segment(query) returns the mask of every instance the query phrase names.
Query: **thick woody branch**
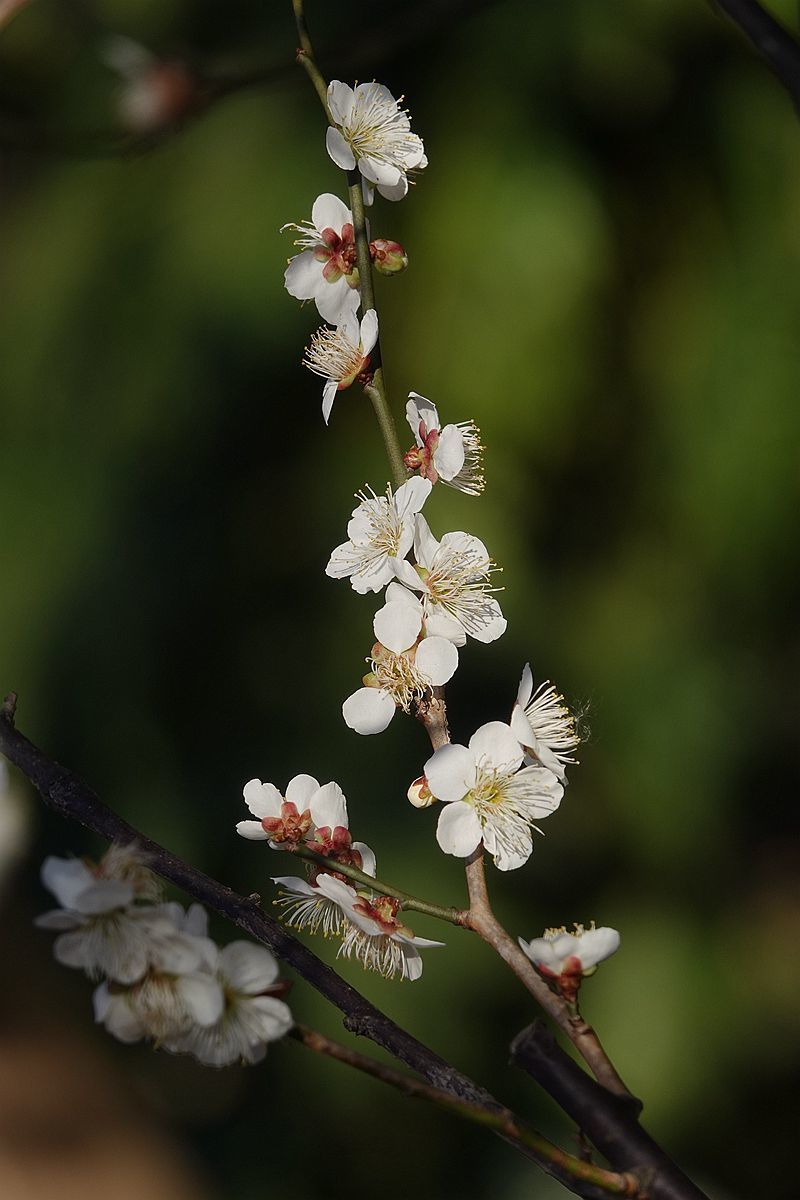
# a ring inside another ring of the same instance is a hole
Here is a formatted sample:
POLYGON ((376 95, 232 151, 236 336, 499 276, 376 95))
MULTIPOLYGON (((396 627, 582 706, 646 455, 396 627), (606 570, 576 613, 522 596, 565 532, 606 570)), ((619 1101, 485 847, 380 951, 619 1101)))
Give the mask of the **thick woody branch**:
POLYGON ((648 1196, 655 1200, 709 1200, 705 1195, 675 1164, 639 1123, 637 1105, 624 1097, 611 1094, 588 1076, 561 1048, 543 1023, 537 1022, 520 1032, 511 1045, 511 1061, 530 1074, 557 1102, 617 1171, 634 1171, 645 1182, 648 1196))
POLYGON ((800 112, 800 44, 795 36, 791 33, 756 0, 715 0, 716 4, 742 32, 767 63, 772 71, 792 97, 795 106, 800 112))
MULTIPOLYGON (((496 1115, 507 1111, 486 1091, 400 1027, 261 909, 260 896, 244 897, 195 868, 133 827, 101 801, 77 775, 55 762, 15 728, 16 694, 10 693, 0 709, 0 752, 26 776, 48 805, 64 818, 76 821, 107 840, 123 844, 135 843, 148 857, 151 868, 164 879, 176 885, 195 900, 205 904, 270 949, 343 1013, 346 1029, 371 1040, 414 1071, 444 1095, 496 1115)), ((489 1123, 496 1133, 559 1180, 565 1187, 588 1200, 601 1200, 609 1191, 574 1177, 536 1153, 532 1147, 489 1123)))

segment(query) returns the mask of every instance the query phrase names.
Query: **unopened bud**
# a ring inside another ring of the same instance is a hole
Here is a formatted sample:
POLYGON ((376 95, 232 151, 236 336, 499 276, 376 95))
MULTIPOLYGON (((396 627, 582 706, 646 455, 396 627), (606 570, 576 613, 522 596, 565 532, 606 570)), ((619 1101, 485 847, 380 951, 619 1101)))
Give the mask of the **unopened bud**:
POLYGON ((436 799, 432 794, 427 784, 426 777, 423 775, 415 780, 408 789, 407 796, 410 803, 417 808, 426 808, 431 806, 436 803, 436 799))
POLYGON ((392 275, 404 271, 408 265, 408 257, 402 245, 395 241, 379 238, 370 242, 369 247, 372 260, 376 271, 385 275, 392 275))

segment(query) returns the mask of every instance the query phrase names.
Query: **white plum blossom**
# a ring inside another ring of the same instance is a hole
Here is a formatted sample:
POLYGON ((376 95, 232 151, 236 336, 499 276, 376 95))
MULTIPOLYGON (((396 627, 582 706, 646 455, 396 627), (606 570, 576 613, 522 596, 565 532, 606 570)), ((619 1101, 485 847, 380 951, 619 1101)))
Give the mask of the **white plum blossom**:
POLYGON ((337 956, 354 957, 366 969, 377 971, 387 979, 399 974, 402 979, 416 980, 422 975, 423 964, 419 948, 439 947, 445 943, 417 937, 398 919, 399 901, 383 896, 366 895, 334 875, 324 875, 317 880, 319 888, 327 898, 338 906, 346 918, 343 940, 337 956))
POLYGON ((91 866, 79 859, 46 858, 41 871, 42 882, 62 905, 35 918, 36 927, 61 931, 54 944, 54 957, 63 965, 83 970, 93 979, 105 974, 121 983, 132 983, 141 978, 152 964, 176 957, 192 955, 182 934, 177 931, 164 906, 136 904, 136 900, 155 900, 159 894, 159 885, 146 865, 146 859, 132 846, 112 845, 99 864, 91 866))
POLYGON ((180 1038, 166 1042, 166 1048, 175 1052, 189 1053, 205 1065, 220 1067, 239 1062, 253 1064, 264 1058, 267 1044, 284 1036, 294 1023, 289 1006, 277 996, 285 990, 285 985, 280 981, 278 965, 268 949, 245 941, 236 941, 224 947, 218 954, 213 975, 224 996, 224 1009, 213 1024, 196 1023, 180 1038))
POLYGON ((101 48, 101 55, 106 65, 118 74, 122 80, 118 100, 119 118, 125 127, 138 134, 154 133, 184 118, 196 103, 198 96, 197 82, 187 65, 180 61, 159 59, 140 43, 123 36, 115 35, 106 39, 101 48))
POLYGON ((458 665, 458 650, 450 639, 440 636, 426 636, 419 640, 423 624, 422 605, 392 598, 375 615, 373 626, 377 641, 372 650, 369 673, 364 677, 365 685, 345 700, 342 710, 346 725, 357 732, 366 735, 380 733, 387 727, 398 708, 408 712, 413 701, 420 699, 429 688, 442 686, 450 680, 458 665))
POLYGON ((483 446, 480 440, 480 432, 474 422, 466 421, 441 427, 438 411, 434 403, 412 390, 406 406, 407 420, 416 439, 416 445, 403 456, 407 468, 436 483, 438 480, 466 494, 479 495, 485 488, 483 468, 483 446))
POLYGON ((501 722, 489 722, 476 731, 467 747, 451 743, 438 749, 425 765, 424 774, 425 785, 435 798, 445 803, 437 826, 437 839, 444 852, 460 857, 468 857, 482 841, 498 868, 504 871, 518 868, 526 862, 533 849, 532 833, 533 823, 548 816, 558 808, 564 790, 553 773, 540 766, 523 766, 523 752, 509 726, 501 722))
POLYGON ((529 753, 529 761, 537 761, 551 770, 564 782, 566 778, 566 765, 576 763, 574 752, 581 741, 576 731, 576 723, 563 698, 548 679, 533 692, 533 677, 530 665, 526 664, 523 671, 511 720, 511 728, 521 744, 529 753))
POLYGON ((162 920, 177 918, 178 925, 172 925, 172 937, 165 937, 160 952, 142 977, 132 983, 110 975, 94 992, 95 1019, 120 1040, 130 1043, 149 1036, 161 1042, 184 1036, 196 1025, 207 1026, 218 1021, 225 1007, 222 988, 214 976, 218 955, 217 947, 207 937, 186 932, 188 928, 205 929, 205 916, 199 906, 193 906, 188 915, 177 905, 163 906, 162 920))
POLYGON ((300 235, 294 242, 302 251, 290 259, 284 276, 285 286, 290 295, 303 301, 314 300, 321 317, 332 325, 340 325, 349 317, 354 317, 360 302, 353 220, 351 212, 337 196, 324 192, 313 202, 311 222, 283 225, 282 230, 292 229, 300 235))
POLYGON ((415 524, 414 544, 415 567, 400 554, 392 560, 393 573, 401 583, 421 594, 427 629, 442 632, 457 644, 463 644, 467 635, 482 643, 493 642, 505 632, 507 623, 492 592, 499 590, 490 584, 491 575, 498 570, 480 539, 464 532, 446 533, 440 542, 435 539, 423 516, 418 515, 415 524), (444 633, 445 622, 452 632, 444 633), (438 621, 444 622, 440 628, 434 625, 438 621))
POLYGON ((374 82, 357 84, 354 89, 339 80, 332 80, 328 87, 327 100, 334 125, 327 130, 326 145, 330 157, 342 170, 351 171, 357 166, 365 184, 365 198, 370 204, 374 186, 385 199, 400 200, 408 193, 408 172, 424 168, 427 164, 422 140, 411 131, 409 115, 385 86, 374 82))
POLYGON ((378 336, 378 320, 376 309, 367 310, 360 322, 354 313, 348 313, 340 324, 335 328, 322 327, 313 335, 304 355, 303 364, 311 371, 325 380, 322 404, 323 419, 328 423, 337 391, 346 389, 361 375, 368 371, 371 353, 375 346, 378 336))
POLYGON ((526 942, 519 937, 519 944, 526 955, 534 964, 541 975, 568 1000, 574 1002, 583 977, 593 974, 598 964, 612 955, 619 947, 621 940, 619 932, 611 927, 596 928, 593 921, 587 930, 582 924, 574 925, 574 933, 569 933, 565 926, 546 930, 543 936, 526 942))
POLYGON ((322 787, 314 777, 301 773, 290 780, 284 797, 273 784, 254 779, 245 784, 243 794, 247 807, 257 820, 238 821, 236 828, 239 835, 250 840, 268 840, 272 849, 292 849, 308 838, 313 838, 316 826, 347 827, 346 801, 341 788, 333 780, 322 787))
POLYGON ((402 484, 394 493, 389 485, 384 496, 378 496, 372 491, 357 494, 360 503, 353 511, 347 527, 348 541, 335 548, 326 567, 326 575, 335 578, 349 578, 356 593, 378 592, 393 580, 395 573, 394 559, 405 557, 413 545, 416 515, 420 512, 432 489, 430 481, 415 477, 402 484))

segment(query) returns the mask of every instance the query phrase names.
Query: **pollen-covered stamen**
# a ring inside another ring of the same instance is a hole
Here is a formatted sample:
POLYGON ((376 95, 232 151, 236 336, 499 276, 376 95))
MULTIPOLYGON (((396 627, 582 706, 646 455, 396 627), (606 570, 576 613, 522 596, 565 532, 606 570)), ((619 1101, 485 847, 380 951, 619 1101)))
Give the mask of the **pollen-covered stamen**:
POLYGON ((577 732, 575 719, 567 706, 564 698, 550 681, 546 680, 539 687, 525 709, 525 713, 537 737, 555 753, 557 758, 564 764, 577 762, 573 753, 580 743, 580 737, 577 732))
POLYGON ((530 828, 539 828, 531 824, 528 798, 520 788, 519 780, 515 772, 506 772, 479 762, 475 784, 463 799, 474 808, 482 827, 491 826, 496 847, 495 855, 514 856, 530 850, 530 828))
POLYGON ((364 354, 360 345, 352 342, 342 327, 332 328, 322 327, 313 334, 310 342, 304 352, 302 364, 315 374, 323 378, 336 381, 340 390, 350 386, 369 366, 369 355, 364 354))
POLYGON ((379 688, 388 693, 399 708, 408 713, 413 702, 420 699, 430 686, 428 679, 422 675, 415 664, 416 646, 398 655, 378 643, 373 646, 370 662, 371 670, 363 679, 364 686, 379 688))
POLYGON ((455 423, 462 435, 465 455, 464 463, 460 471, 449 481, 449 485, 467 494, 478 495, 484 491, 485 485, 485 478, 483 465, 484 447, 480 439, 480 430, 472 420, 455 423))
MULTIPOLYGON (((315 934, 321 930, 324 937, 339 936, 345 928, 346 919, 339 905, 322 894, 315 896, 310 896, 281 892, 272 903, 281 910, 281 918, 286 925, 299 930, 308 929, 310 933, 315 934)), ((310 879, 311 886, 315 886, 315 879, 310 879)))
POLYGON ((504 590, 490 584, 491 576, 500 570, 490 558, 476 550, 472 545, 460 546, 443 542, 428 570, 425 579, 431 600, 442 608, 462 624, 467 633, 474 634, 485 628, 494 618, 494 611, 486 600, 491 594, 504 590))
POLYGON ((287 849, 298 846, 305 837, 313 823, 309 809, 299 814, 295 803, 284 801, 281 806, 280 816, 276 817, 264 817, 261 822, 264 831, 269 835, 270 840, 276 843, 285 843, 287 849))

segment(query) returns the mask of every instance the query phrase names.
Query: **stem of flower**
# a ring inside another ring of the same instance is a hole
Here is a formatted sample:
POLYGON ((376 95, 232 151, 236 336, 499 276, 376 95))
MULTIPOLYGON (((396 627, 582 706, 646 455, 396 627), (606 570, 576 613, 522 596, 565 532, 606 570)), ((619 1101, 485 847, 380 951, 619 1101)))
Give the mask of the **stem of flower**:
POLYGON ((317 93, 330 124, 334 124, 327 102, 327 84, 317 65, 305 18, 303 0, 292 0, 295 19, 300 46, 297 52, 297 60, 304 68, 317 93))
POLYGON ((510 1141, 528 1149, 541 1165, 553 1167, 559 1173, 600 1188, 610 1194, 626 1197, 642 1197, 641 1184, 634 1174, 613 1172, 568 1154, 522 1121, 510 1110, 499 1105, 495 1108, 456 1098, 433 1086, 405 1075, 350 1048, 346 1047, 303 1025, 296 1025, 288 1035, 311 1050, 354 1068, 398 1090, 406 1096, 423 1099, 470 1122, 491 1129, 510 1141))
POLYGON ((462 927, 467 924, 468 914, 463 911, 430 903, 383 882, 350 865, 341 863, 316 852, 304 845, 291 852, 299 857, 315 863, 331 872, 344 876, 366 886, 375 892, 400 900, 403 909, 416 911, 462 927))

